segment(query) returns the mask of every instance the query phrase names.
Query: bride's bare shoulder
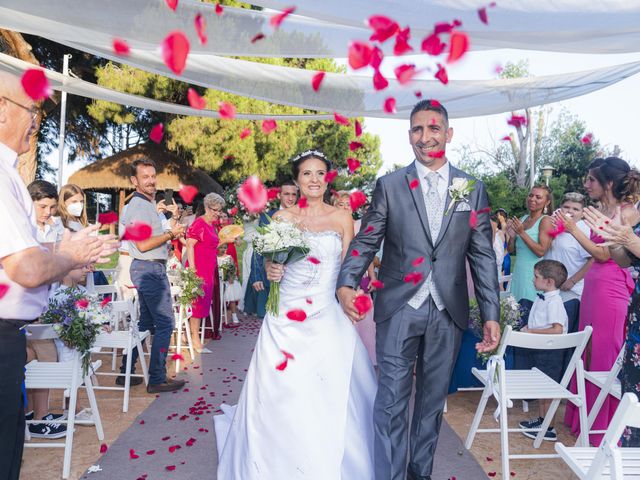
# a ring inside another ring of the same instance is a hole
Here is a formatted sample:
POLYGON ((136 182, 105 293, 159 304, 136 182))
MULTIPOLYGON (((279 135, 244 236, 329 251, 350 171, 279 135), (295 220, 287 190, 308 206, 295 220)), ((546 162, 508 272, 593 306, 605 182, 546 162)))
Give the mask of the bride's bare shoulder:
POLYGON ((282 209, 275 212, 272 218, 279 218, 285 220, 292 221, 296 221, 297 219, 297 215, 291 210, 296 207, 289 207, 291 208, 282 209))

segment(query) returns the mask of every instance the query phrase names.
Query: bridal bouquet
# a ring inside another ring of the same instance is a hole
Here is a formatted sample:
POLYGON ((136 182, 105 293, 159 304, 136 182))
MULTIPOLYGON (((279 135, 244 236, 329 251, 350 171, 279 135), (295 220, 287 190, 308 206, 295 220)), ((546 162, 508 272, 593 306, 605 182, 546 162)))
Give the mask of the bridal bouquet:
MULTIPOLYGON (((514 331, 520 330, 521 326, 521 317, 522 313, 519 305, 513 296, 508 296, 500 300, 500 319, 499 319, 501 335, 507 326, 511 326, 514 331)), ((473 333, 479 338, 483 338, 483 328, 480 314, 480 310, 476 300, 474 299, 470 301, 469 326, 473 333)), ((491 356, 496 352, 494 351, 490 352, 478 352, 477 357, 481 359, 485 364, 491 356)))
MULTIPOLYGON (((254 251, 274 263, 286 265, 285 264, 293 263, 302 259, 309 253, 310 249, 303 236, 303 232, 292 223, 279 219, 273 220, 269 219, 269 223, 262 227, 257 227, 257 233, 253 240, 253 245, 254 251)), ((266 311, 278 316, 279 294, 279 282, 272 282, 269 293, 266 306, 266 311)))
POLYGON ((236 271, 236 267, 232 257, 230 256, 223 256, 225 257, 219 258, 219 262, 218 266, 222 273, 223 280, 228 282, 232 282, 236 277, 237 272, 236 271))
POLYGON ((109 330, 112 319, 112 311, 109 298, 101 301, 97 295, 88 295, 76 288, 68 288, 61 290, 49 300, 48 307, 39 320, 45 324, 52 324, 54 329, 65 346, 80 352, 84 375, 87 374, 90 362, 90 351, 100 331, 109 330))

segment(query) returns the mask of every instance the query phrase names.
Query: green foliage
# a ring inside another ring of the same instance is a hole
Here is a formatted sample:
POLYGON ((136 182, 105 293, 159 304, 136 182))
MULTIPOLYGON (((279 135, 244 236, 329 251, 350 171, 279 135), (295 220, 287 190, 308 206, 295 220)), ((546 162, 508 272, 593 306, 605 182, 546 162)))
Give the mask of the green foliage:
POLYGON ((519 187, 514 183, 507 172, 501 172, 497 174, 483 176, 482 179, 485 185, 489 199, 489 204, 493 210, 500 208, 504 208, 510 215, 521 216, 526 210, 525 203, 529 190, 528 188, 519 187))
POLYGON ((204 295, 204 291, 202 287, 203 281, 197 274, 193 268, 186 268, 181 270, 180 271, 180 281, 181 293, 178 299, 179 304, 185 307, 190 307, 196 299, 204 295))

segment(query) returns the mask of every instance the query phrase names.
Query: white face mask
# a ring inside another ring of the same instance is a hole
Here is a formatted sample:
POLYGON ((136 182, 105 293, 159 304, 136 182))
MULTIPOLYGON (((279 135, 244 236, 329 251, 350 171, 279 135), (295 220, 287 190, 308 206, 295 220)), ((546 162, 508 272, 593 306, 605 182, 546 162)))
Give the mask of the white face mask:
POLYGON ((75 217, 79 217, 82 215, 84 207, 84 202, 76 202, 71 204, 67 207, 68 213, 75 217))

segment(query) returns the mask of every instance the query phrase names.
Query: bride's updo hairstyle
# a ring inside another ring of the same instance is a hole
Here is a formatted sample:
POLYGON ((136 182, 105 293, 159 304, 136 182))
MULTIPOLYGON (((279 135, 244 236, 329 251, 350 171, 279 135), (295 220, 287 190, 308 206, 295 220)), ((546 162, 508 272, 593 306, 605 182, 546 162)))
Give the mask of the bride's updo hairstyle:
POLYGON ((605 158, 595 158, 587 168, 593 176, 600 184, 604 189, 610 181, 613 196, 619 201, 624 202, 635 203, 640 193, 640 172, 634 168, 632 169, 627 162, 617 157, 609 157, 605 158))
POLYGON ((311 158, 315 158, 322 161, 326 165, 327 171, 331 170, 332 164, 323 152, 318 149, 314 149, 305 151, 295 156, 291 159, 292 167, 292 171, 293 179, 297 180, 299 173, 301 164, 305 161, 311 158))

